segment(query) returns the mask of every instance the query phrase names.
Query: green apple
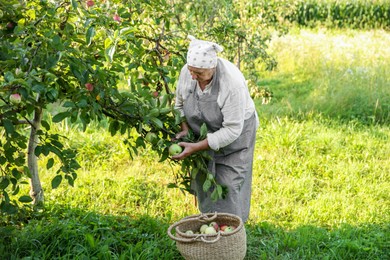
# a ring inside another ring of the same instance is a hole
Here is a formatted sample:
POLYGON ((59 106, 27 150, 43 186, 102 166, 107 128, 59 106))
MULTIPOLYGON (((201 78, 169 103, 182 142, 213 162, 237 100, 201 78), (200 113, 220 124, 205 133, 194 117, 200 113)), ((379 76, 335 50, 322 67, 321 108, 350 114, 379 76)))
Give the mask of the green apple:
POLYGON ((233 231, 234 229, 234 227, 233 226, 229 226, 225 228, 224 231, 224 232, 229 233, 233 231))
POLYGON ((156 144, 158 140, 158 138, 156 134, 152 132, 148 132, 145 138, 146 140, 147 141, 152 144, 156 144))
POLYGON ((14 94, 11 94, 9 98, 10 102, 15 105, 19 104, 21 102, 21 98, 20 94, 16 94, 18 93, 14 94))
POLYGON ((205 229, 204 233, 207 234, 216 234, 217 232, 213 226, 209 226, 205 229))
POLYGON ((200 233, 204 234, 205 231, 209 226, 205 224, 203 224, 200 228, 200 233))
POLYGON ((195 233, 191 230, 187 230, 185 233, 185 234, 190 235, 194 234, 195 233))
POLYGON ((169 154, 172 156, 180 154, 182 151, 182 147, 177 144, 172 144, 169 148, 169 154))

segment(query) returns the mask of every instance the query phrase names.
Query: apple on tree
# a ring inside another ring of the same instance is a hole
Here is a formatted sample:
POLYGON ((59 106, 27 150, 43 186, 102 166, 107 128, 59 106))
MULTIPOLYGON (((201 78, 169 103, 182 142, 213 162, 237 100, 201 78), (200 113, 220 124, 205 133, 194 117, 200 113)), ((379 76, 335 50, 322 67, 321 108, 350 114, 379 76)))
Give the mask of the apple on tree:
POLYGON ((21 102, 21 98, 20 94, 16 93, 15 94, 11 94, 9 98, 10 102, 15 105, 19 104, 21 102))
POLYGON ((92 90, 93 92, 94 87, 92 83, 86 83, 85 86, 87 90, 91 92, 92 90))
POLYGON ((94 1, 90 0, 88 0, 86 3, 88 7, 92 7, 94 5, 94 1))
POLYGON ((152 132, 148 132, 146 135, 145 139, 147 139, 145 140, 152 144, 156 144, 158 140, 158 138, 156 134, 157 133, 152 132))
POLYGON ((113 16, 113 20, 119 22, 121 21, 121 19, 119 15, 117 14, 116 14, 113 16))

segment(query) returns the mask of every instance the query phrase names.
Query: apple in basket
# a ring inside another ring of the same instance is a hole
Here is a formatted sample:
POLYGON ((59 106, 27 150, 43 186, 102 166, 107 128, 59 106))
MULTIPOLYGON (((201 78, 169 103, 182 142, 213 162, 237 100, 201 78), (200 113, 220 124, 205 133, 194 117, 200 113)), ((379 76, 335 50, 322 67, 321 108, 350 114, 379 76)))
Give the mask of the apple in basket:
POLYGON ((219 224, 218 226, 217 222, 212 222, 208 225, 211 227, 212 227, 217 231, 219 231, 219 224))
POLYGON ((235 227, 233 226, 227 226, 224 230, 225 233, 228 233, 234 231, 235 227))
POLYGON ((195 233, 191 230, 187 230, 185 233, 185 234, 190 235, 194 234, 195 233))
POLYGON ((229 226, 225 224, 221 224, 220 226, 220 230, 222 231, 226 231, 224 230, 229 226))
POLYGON ((200 228, 200 233, 203 234, 205 233, 206 228, 210 227, 209 226, 205 224, 203 224, 200 228))
POLYGON ((206 234, 216 234, 217 232, 213 226, 210 226, 206 228, 204 232, 206 234))

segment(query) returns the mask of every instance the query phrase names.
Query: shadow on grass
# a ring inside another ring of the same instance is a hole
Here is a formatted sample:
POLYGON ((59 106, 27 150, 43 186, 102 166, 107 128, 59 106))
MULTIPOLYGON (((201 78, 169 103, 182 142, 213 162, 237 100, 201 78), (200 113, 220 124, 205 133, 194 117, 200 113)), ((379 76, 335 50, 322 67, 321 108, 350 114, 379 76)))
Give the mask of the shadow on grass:
POLYGON ((36 213, 28 219, 9 221, 7 225, 0 220, 0 253, 1 259, 181 259, 174 243, 166 234, 170 222, 169 217, 165 219, 158 219, 147 216, 141 216, 134 218, 127 216, 119 216, 103 215, 78 209, 65 208, 60 205, 54 205, 43 213, 36 213))
MULTIPOLYGON (((171 220, 170 216, 163 218, 155 218, 148 216, 139 216, 135 218, 128 216, 119 216, 103 215, 78 209, 67 208, 60 205, 53 205, 50 209, 27 218, 5 222, 0 222, 0 254, 3 259, 183 259, 177 250, 174 242, 166 234, 169 225, 178 220, 171 220)), ((253 260, 258 259, 390 259, 390 232, 389 225, 380 225, 368 224, 357 227, 346 224, 332 230, 313 226, 301 226, 293 230, 287 230, 265 222, 255 224, 246 224, 248 253, 245 259, 253 260)))

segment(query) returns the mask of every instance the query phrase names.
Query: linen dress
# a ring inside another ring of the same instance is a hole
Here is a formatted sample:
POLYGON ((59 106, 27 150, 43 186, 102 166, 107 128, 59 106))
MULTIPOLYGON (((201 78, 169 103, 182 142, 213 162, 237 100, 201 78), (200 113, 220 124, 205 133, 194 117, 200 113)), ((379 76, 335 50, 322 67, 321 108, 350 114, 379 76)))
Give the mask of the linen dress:
MULTIPOLYGON (((192 181, 191 186, 198 200, 199 209, 202 213, 217 212, 223 212, 238 215, 244 222, 248 219, 250 208, 252 177, 253 156, 255 143, 256 131, 258 124, 258 118, 255 110, 248 119, 244 120, 244 125, 241 133, 238 138, 228 145, 221 148, 217 151, 210 149, 209 153, 213 159, 209 163, 208 167, 210 172, 214 175, 218 183, 228 188, 228 192, 226 197, 215 202, 211 200, 211 194, 212 190, 205 193, 202 188, 204 180, 199 175, 192 181)), ((219 60, 216 71, 211 82, 211 90, 209 94, 199 95, 197 89, 198 87, 196 79, 191 81, 191 85, 184 94, 186 97, 183 103, 183 111, 188 124, 196 136, 199 135, 202 124, 206 123, 208 131, 212 133, 217 131, 223 127, 224 116, 223 115, 217 101, 221 84, 226 84, 226 78, 223 61, 219 60)))

